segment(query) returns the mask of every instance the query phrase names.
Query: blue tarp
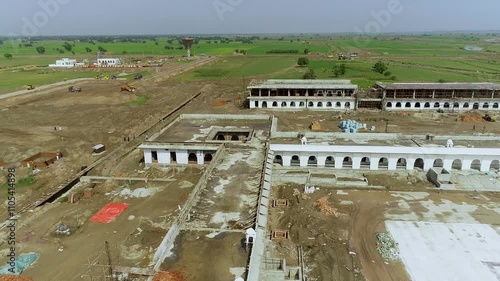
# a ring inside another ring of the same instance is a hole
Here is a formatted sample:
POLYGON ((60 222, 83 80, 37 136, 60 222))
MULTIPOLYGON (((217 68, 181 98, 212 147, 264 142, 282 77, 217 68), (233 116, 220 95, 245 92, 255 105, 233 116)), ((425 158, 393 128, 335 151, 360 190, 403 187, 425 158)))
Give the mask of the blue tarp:
POLYGON ((0 275, 8 274, 9 275, 19 275, 24 271, 30 267, 38 258, 40 254, 34 253, 28 253, 24 254, 19 255, 17 259, 15 263, 15 267, 13 269, 13 265, 8 262, 5 266, 0 269, 0 275))

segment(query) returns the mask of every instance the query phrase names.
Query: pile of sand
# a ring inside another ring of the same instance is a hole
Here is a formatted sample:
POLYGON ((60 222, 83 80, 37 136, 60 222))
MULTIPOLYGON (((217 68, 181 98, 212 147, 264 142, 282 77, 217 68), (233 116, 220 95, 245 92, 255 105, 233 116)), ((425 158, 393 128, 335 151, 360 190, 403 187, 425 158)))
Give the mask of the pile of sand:
POLYGON ((154 281, 183 281, 187 280, 184 275, 183 273, 176 271, 170 271, 166 272, 158 272, 155 276, 153 280, 154 281))
POLYGON ((478 116, 461 116, 460 119, 462 122, 482 122, 485 120, 482 117, 478 116))
POLYGON ((337 209, 331 206, 329 200, 328 202, 328 197, 324 197, 322 198, 317 200, 314 204, 315 207, 319 207, 321 213, 328 216, 333 216, 338 217, 342 214, 338 212, 337 209))

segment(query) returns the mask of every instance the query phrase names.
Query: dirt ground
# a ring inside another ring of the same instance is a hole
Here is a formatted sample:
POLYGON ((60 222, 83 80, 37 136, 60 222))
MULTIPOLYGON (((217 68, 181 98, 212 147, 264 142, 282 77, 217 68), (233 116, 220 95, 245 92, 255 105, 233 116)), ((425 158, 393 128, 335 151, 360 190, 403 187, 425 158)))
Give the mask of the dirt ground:
MULTIPOLYGON (((98 80, 79 83, 75 85, 83 89, 81 93, 68 93, 67 87, 57 87, 37 93, 14 97, 0 101, 0 117, 3 121, 0 125, 0 158, 8 165, 17 167, 16 177, 18 181, 28 174, 28 169, 19 167, 21 160, 42 151, 61 151, 64 158, 35 175, 37 182, 30 186, 17 189, 18 209, 34 201, 48 189, 55 187, 71 178, 84 166, 88 166, 100 157, 92 155, 92 146, 101 143, 105 145, 108 152, 122 144, 127 136, 132 138, 141 132, 188 97, 199 92, 205 85, 201 83, 178 83, 172 81, 171 76, 206 62, 195 62, 191 64, 166 65, 156 73, 139 81, 129 82, 138 89, 134 93, 120 92, 120 87, 128 81, 111 80, 107 81, 98 80), (132 104, 139 97, 146 97, 146 104, 132 104)), ((5 171, 0 171, 1 176, 0 185, 5 179, 5 171)), ((117 164, 113 163, 112 168, 117 164)))
MULTIPOLYGON (((424 192, 394 192, 387 189, 379 190, 341 190, 341 188, 322 188, 313 194, 294 196, 294 189, 303 190, 303 185, 293 184, 283 184, 273 187, 273 199, 288 199, 290 204, 288 208, 271 208, 270 213, 270 230, 290 230, 290 239, 272 243, 268 249, 274 257, 287 258, 287 264, 297 265, 296 246, 302 246, 304 250, 306 273, 311 280, 409 280, 402 261, 384 261, 376 249, 377 242, 376 233, 386 232, 385 221, 390 217, 412 215, 425 221, 430 219, 445 222, 449 220, 449 216, 461 215, 458 208, 430 216, 428 207, 422 207, 426 204, 440 204, 447 201, 460 205, 468 204, 479 206, 478 210, 469 214, 482 223, 497 224, 493 221, 498 219, 498 213, 487 210, 484 206, 494 207, 500 196, 495 193, 478 193, 474 196, 468 193, 444 192, 435 190, 424 192), (340 213, 338 217, 322 213, 315 203, 318 199, 325 197, 329 200, 330 206, 340 213)), ((385 183, 389 182, 388 178, 384 178, 385 183)))
MULTIPOLYGON (((387 112, 375 110, 358 110, 360 111, 340 112, 283 111, 272 111, 272 114, 279 118, 278 127, 278 131, 287 131, 310 132, 309 125, 314 121, 319 120, 324 131, 329 132, 341 132, 339 125, 342 120, 354 120, 358 122, 367 124, 367 128, 375 127, 375 133, 385 133, 387 128, 387 133, 430 134, 442 135, 447 134, 462 134, 487 133, 496 134, 500 133, 500 122, 462 122, 460 117, 468 115, 477 116, 482 116, 483 112, 451 113, 441 114, 437 112, 387 112), (289 118, 292 114, 295 118, 289 118)), ((369 129, 362 132, 372 132, 369 129)), ((493 116, 499 112, 489 114, 493 116)), ((257 111, 265 111, 263 110, 254 110, 257 111)))
POLYGON ((73 204, 67 202, 47 204, 21 219, 21 227, 17 230, 19 244, 18 253, 35 252, 40 254, 39 260, 22 275, 30 277, 36 277, 36 281, 71 280, 102 280, 103 264, 108 264, 105 252, 105 241, 108 241, 113 265, 145 268, 149 263, 156 248, 161 242, 168 229, 168 225, 174 221, 178 210, 178 205, 185 201, 201 174, 200 169, 196 172, 190 172, 166 172, 164 176, 175 180, 171 182, 124 182, 112 181, 94 186, 95 195, 90 199, 84 198, 78 202, 73 204), (128 207, 116 220, 108 224, 90 222, 90 217, 110 202, 128 203, 128 207), (144 198, 136 198, 119 194, 126 188, 133 191, 139 188, 147 188, 150 195, 144 198), (68 225, 73 232, 69 237, 56 236, 53 229, 61 223, 68 225), (62 245, 63 251, 57 251, 62 245))
POLYGON ((184 231, 177 237, 176 244, 178 249, 175 255, 166 259, 162 265, 161 269, 171 271, 177 271, 182 272, 185 277, 185 281, 199 281, 214 280, 229 281, 234 280, 234 276, 229 269, 234 268, 246 268, 249 253, 242 246, 241 239, 245 236, 241 233, 221 233, 212 238, 207 237, 207 232, 184 231))

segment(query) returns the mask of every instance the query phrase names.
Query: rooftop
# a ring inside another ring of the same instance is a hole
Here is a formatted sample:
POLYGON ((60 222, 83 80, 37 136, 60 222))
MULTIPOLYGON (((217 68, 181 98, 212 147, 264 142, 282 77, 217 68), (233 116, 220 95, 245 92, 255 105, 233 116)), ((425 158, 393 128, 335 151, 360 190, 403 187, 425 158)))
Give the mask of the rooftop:
POLYGON ((276 80, 272 79, 270 80, 254 80, 249 84, 248 89, 253 89, 266 88, 275 89, 279 88, 284 89, 290 88, 297 89, 339 89, 337 88, 346 89, 356 89, 359 87, 357 85, 353 85, 350 80, 295 80, 291 79, 283 80, 276 80))
POLYGON ((375 84, 387 90, 395 90, 412 89, 435 90, 500 90, 500 85, 493 83, 383 83, 379 82, 375 84))

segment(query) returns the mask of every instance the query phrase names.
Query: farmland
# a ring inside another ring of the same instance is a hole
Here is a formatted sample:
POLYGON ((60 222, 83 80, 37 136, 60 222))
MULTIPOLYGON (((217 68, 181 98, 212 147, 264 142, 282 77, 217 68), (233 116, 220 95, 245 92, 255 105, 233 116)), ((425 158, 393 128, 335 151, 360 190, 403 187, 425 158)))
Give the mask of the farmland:
MULTIPOLYGON (((215 63, 185 74, 177 79, 181 81, 217 79, 288 78, 301 78, 308 68, 296 66, 297 58, 304 56, 307 49, 310 62, 309 68, 313 69, 318 79, 347 78, 363 87, 370 87, 375 81, 436 82, 500 82, 500 70, 498 54, 500 50, 500 43, 493 43, 486 40, 496 35, 478 34, 470 34, 440 35, 415 35, 382 35, 375 37, 356 37, 351 35, 339 36, 297 36, 257 37, 206 37, 197 39, 192 49, 194 55, 216 56, 224 58, 215 63), (380 60, 388 65, 390 74, 385 76, 372 71, 372 65, 380 60), (339 62, 336 58, 337 53, 359 53, 357 60, 339 62), (346 64, 346 73, 340 77, 336 77, 333 72, 334 65, 341 63, 346 64), (295 54, 270 54, 271 51, 286 51, 295 50, 295 54), (466 51, 465 46, 478 46, 482 51, 466 51), (242 49, 247 55, 234 53, 242 49)), ((0 47, 0 53, 9 53, 13 55, 12 59, 1 58, 0 69, 4 78, 0 84, 0 90, 13 90, 28 84, 54 83, 60 80, 95 76, 95 71, 60 71, 48 70, 45 66, 62 57, 71 57, 76 59, 93 61, 99 48, 106 51, 104 55, 123 58, 128 61, 144 60, 148 57, 167 57, 184 55, 185 51, 176 37, 153 37, 131 40, 118 38, 50 40, 26 41, 4 40, 0 47), (45 54, 39 54, 36 48, 41 46, 45 47, 45 54), (62 45, 70 46, 70 52, 62 45)))
MULTIPOLYGON (((164 274, 185 276, 181 280, 233 280, 248 273, 253 257, 264 256, 262 271, 271 274, 282 273, 271 270, 276 259, 285 259, 289 275, 303 264, 308 280, 410 280, 413 272, 405 270, 405 259, 409 260, 411 268, 428 267, 422 274, 433 274, 431 261, 410 259, 415 246, 404 237, 419 236, 418 250, 440 260, 449 260, 451 255, 435 251, 426 237, 436 229, 449 233, 471 229, 491 234, 485 225, 498 226, 499 195, 479 189, 484 181, 496 189, 500 164, 486 164, 496 170, 488 174, 474 170, 471 158, 468 164, 472 171, 458 169, 448 160, 459 190, 436 189, 428 180, 423 168, 407 169, 419 160, 393 159, 395 171, 378 156, 358 157, 360 172, 341 152, 319 166, 318 157, 299 159, 298 166, 283 166, 283 158, 273 146, 299 143, 297 136, 311 133, 310 144, 371 146, 397 149, 407 146, 417 151, 440 146, 452 135, 458 149, 498 147, 499 122, 486 122, 479 111, 439 112, 437 108, 409 111, 335 108, 315 110, 314 105, 304 110, 293 108, 248 108, 246 88, 252 79, 300 79, 312 69, 318 79, 348 79, 365 90, 377 82, 500 82, 500 43, 485 41, 498 35, 475 34, 391 35, 359 38, 349 35, 283 35, 268 37, 199 37, 191 50, 195 57, 187 58, 183 46, 173 37, 32 38, 30 42, 4 40, 0 47, 0 67, 1 161, 7 167, 16 167, 17 188, 16 199, 19 216, 19 252, 36 252, 41 257, 22 274, 40 280, 104 280, 103 270, 151 269, 155 263, 164 274), (64 57, 93 63, 100 48, 105 58, 122 58, 128 65, 161 60, 162 65, 144 68, 87 68, 53 69, 47 66, 64 57), (380 233, 392 233, 402 246, 402 260, 386 260, 378 253, 377 238, 380 233), (265 213, 267 222, 264 255, 243 244, 246 229, 256 227, 265 213), (20 165, 20 161, 42 151, 60 151, 63 157, 46 168, 33 170, 20 165), (111 202, 129 206, 112 222, 97 222, 91 219, 111 202), (354 120, 368 126, 374 132, 341 136, 340 120, 354 120), (143 145, 158 145, 171 148, 149 153, 143 145), (63 225, 70 227, 71 233, 61 237, 54 231, 63 225), (388 67, 381 74, 372 69, 379 60, 388 67), (305 183, 317 185, 313 193, 301 193, 305 183), (354 54, 353 59, 339 60, 337 54, 354 54), (263 201, 287 203, 263 208, 263 201), (321 122, 321 131, 311 132, 315 122, 321 122), (482 51, 466 51, 465 46, 478 46, 482 51), (307 57, 307 64, 299 67, 297 59, 307 57), (340 64, 345 66, 344 73, 334 72, 340 64), (82 88, 81 92, 68 91, 68 86, 82 88), (98 153, 94 148, 100 144, 107 150, 98 153), (453 225, 462 222, 484 226, 453 225), (422 227, 408 227, 418 220, 422 227), (26 85, 35 85, 35 90, 25 90, 26 85), (118 77, 94 79, 97 75, 118 77), (437 135, 435 142, 426 138, 437 135), (139 72, 144 79, 134 79, 139 72), (14 95, 3 95, 18 90, 14 95)), ((6 169, 0 171, 0 198, 6 200, 8 187, 6 169)), ((354 101, 354 97, 326 96, 327 102, 338 100, 347 103, 354 101)), ((472 238, 457 234, 444 238, 468 241, 472 238)), ((0 252, 1 263, 5 262, 7 252, 0 252)), ((494 113, 496 118, 499 101, 495 100, 494 113)), ((1 214, 6 220, 7 210, 5 205, 1 214)), ((285 280, 270 277, 257 280, 285 280)))

